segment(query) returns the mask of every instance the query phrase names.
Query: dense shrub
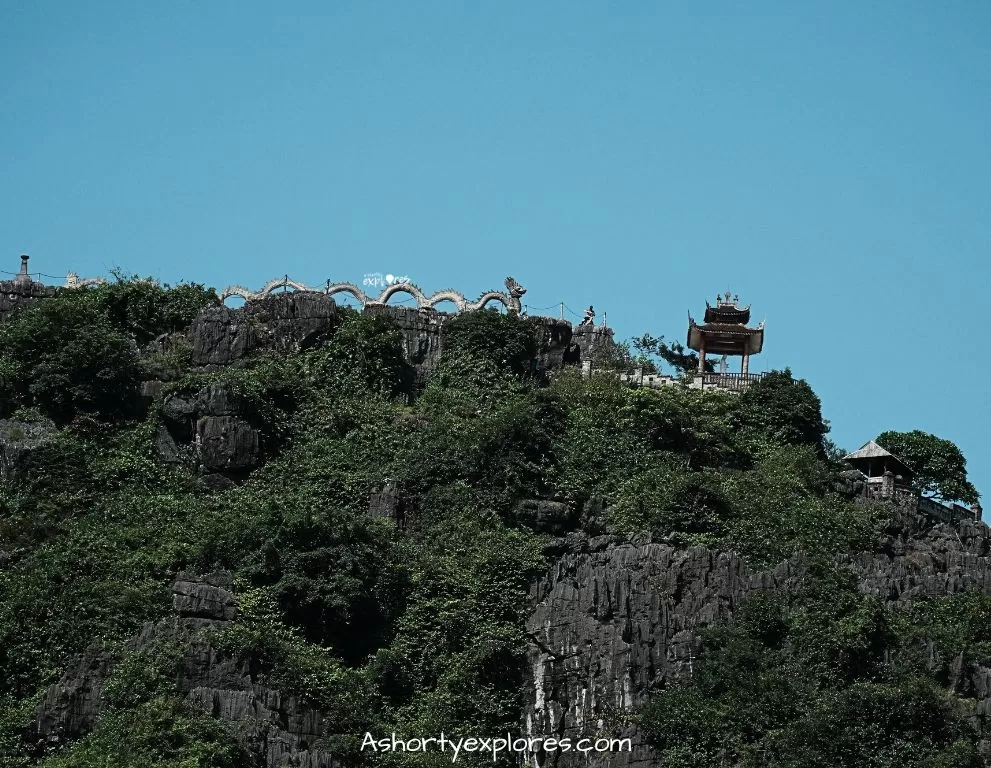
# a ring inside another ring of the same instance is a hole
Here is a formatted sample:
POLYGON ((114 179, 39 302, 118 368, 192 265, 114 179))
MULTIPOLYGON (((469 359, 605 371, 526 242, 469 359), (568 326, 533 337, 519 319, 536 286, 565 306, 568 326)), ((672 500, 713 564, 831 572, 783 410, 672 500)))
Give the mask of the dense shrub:
POLYGON ((242 768, 250 763, 250 757, 238 743, 229 728, 207 714, 170 697, 160 697, 130 709, 116 710, 102 718, 91 735, 70 748, 67 753, 44 761, 43 768, 155 768, 242 768))
POLYGON ((0 328, 0 407, 6 416, 19 407, 35 407, 60 424, 66 424, 79 414, 91 414, 103 419, 119 418, 130 413, 139 378, 138 356, 134 342, 114 327, 104 314, 92 307, 60 296, 36 304, 0 328))
POLYGON ((924 494, 946 501, 961 501, 972 504, 978 501, 978 491, 967 478, 966 461, 961 451, 953 442, 919 430, 908 432, 885 431, 876 438, 876 442, 906 462, 914 473, 912 480, 914 487, 924 494))
POLYGON ((0 329, 0 413, 7 416, 19 407, 35 407, 62 425, 83 414, 110 421, 134 414, 137 387, 142 374, 137 348, 162 333, 186 328, 201 308, 218 302, 214 292, 192 283, 172 287, 121 276, 118 280, 93 288, 65 290, 18 313, 0 329))
POLYGON ((793 379, 789 368, 783 371, 773 371, 751 386, 739 396, 736 411, 736 421, 740 429, 780 443, 811 446, 820 452, 824 452, 824 440, 830 426, 822 417, 820 400, 806 381, 793 379))
POLYGON ((774 768, 812 768, 869 765, 884 768, 952 766, 980 766, 964 705, 950 697, 931 679, 915 669, 894 667, 888 659, 911 640, 898 634, 899 620, 894 609, 858 592, 852 574, 814 567, 807 589, 791 605, 783 594, 753 594, 732 622, 705 632, 696 675, 691 681, 656 693, 641 714, 642 725, 655 743, 665 766, 698 767, 725 764, 774 768))
POLYGON ((161 334, 185 330, 200 311, 206 307, 219 305, 219 299, 214 290, 195 283, 181 283, 175 286, 159 283, 151 278, 141 279, 135 275, 129 276, 118 271, 114 273, 115 280, 90 288, 85 288, 67 292, 70 301, 79 306, 87 306, 105 316, 114 328, 126 334, 142 346, 161 334))
POLYGON ((473 357, 488 361, 503 369, 519 374, 531 373, 533 360, 537 351, 536 329, 533 320, 525 319, 514 313, 501 313, 493 309, 460 314, 444 323, 443 330, 443 341, 445 354, 466 353, 473 357))

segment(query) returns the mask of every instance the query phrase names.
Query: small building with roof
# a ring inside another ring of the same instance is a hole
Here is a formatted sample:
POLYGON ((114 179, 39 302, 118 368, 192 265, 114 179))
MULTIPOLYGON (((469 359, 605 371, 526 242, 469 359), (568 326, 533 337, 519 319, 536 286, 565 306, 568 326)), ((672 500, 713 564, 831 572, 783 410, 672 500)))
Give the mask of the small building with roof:
POLYGON ((913 473, 911 469, 904 461, 885 449, 873 440, 864 444, 860 449, 844 456, 844 460, 865 474, 869 479, 883 476, 885 472, 892 472, 896 479, 907 485, 911 483, 913 473))
POLYGON ((881 500, 909 506, 933 520, 954 525, 963 519, 980 520, 982 513, 981 504, 975 504, 969 509, 955 503, 943 503, 931 498, 921 496, 912 486, 913 470, 906 462, 871 439, 859 449, 843 457, 844 461, 861 473, 863 481, 863 499, 868 500, 881 500))
POLYGON ((717 296, 716 307, 707 302, 703 323, 699 325, 689 313, 687 346, 699 353, 699 372, 704 374, 706 354, 741 357, 741 375, 746 376, 749 371, 749 357, 762 351, 764 336, 764 322, 756 327, 747 326, 750 320, 750 306, 740 307, 738 303, 739 296, 732 296, 728 290, 723 296, 717 296))

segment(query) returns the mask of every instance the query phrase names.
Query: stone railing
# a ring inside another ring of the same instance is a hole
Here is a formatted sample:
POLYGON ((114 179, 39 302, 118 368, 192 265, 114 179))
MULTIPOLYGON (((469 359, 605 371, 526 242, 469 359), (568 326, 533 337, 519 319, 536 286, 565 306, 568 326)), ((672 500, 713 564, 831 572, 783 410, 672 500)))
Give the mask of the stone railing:
POLYGON ((716 388, 727 391, 737 392, 741 392, 747 389, 753 384, 761 380, 766 375, 762 373, 704 373, 702 376, 702 388, 716 388))
POLYGON ((929 498, 919 496, 918 501, 918 511, 932 518, 954 525, 963 519, 980 520, 980 515, 979 507, 973 511, 955 503, 947 504, 941 503, 929 498))
POLYGON ((717 390, 732 393, 740 393, 764 377, 765 373, 745 374, 731 374, 709 373, 700 376, 696 373, 689 373, 682 377, 678 377, 657 373, 647 373, 640 367, 631 371, 619 372, 592 368, 589 361, 584 361, 582 367, 583 374, 587 376, 592 374, 611 375, 616 376, 619 380, 633 385, 654 388, 662 388, 667 386, 682 385, 692 389, 717 390))
POLYGON ((962 520, 981 520, 981 509, 978 505, 972 510, 955 503, 942 503, 931 498, 921 496, 917 491, 905 485, 896 482, 891 474, 887 473, 881 477, 865 478, 862 496, 866 499, 880 501, 888 501, 902 506, 914 508, 920 513, 935 521, 955 525, 962 520))

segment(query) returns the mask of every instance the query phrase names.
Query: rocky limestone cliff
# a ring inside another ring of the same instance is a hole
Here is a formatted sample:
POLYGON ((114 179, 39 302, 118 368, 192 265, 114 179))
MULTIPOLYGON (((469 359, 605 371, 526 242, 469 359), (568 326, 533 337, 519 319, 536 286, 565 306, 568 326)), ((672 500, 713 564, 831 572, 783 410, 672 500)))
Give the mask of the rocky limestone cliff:
MULTIPOLYGON (((128 643, 124 653, 154 648, 159 642, 178 643, 182 651, 176 670, 176 692, 189 703, 232 725, 237 740, 257 759, 251 764, 260 768, 279 768, 288 764, 297 768, 335 768, 337 762, 317 745, 328 729, 325 716, 296 699, 259 683, 251 675, 248 661, 221 656, 209 643, 207 631, 221 629, 236 617, 236 609, 228 574, 195 575, 182 572, 173 585, 173 617, 145 625, 137 637, 128 643)), ((103 692, 118 659, 94 645, 77 661, 48 692, 29 738, 36 743, 39 753, 92 731, 104 705, 103 692)))
MULTIPOLYGON (((442 350, 442 336, 444 324, 454 318, 456 314, 439 312, 432 310, 383 305, 371 305, 365 308, 364 312, 388 317, 401 329, 404 339, 406 358, 415 371, 415 388, 420 389, 424 385, 429 374, 439 362, 442 350)), ((533 372, 540 375, 574 361, 576 347, 572 342, 573 329, 570 322, 547 317, 533 317, 538 351, 533 363, 533 372)))
POLYGON ((311 347, 335 328, 339 320, 337 305, 331 297, 321 293, 298 292, 294 293, 274 294, 264 299, 250 302, 241 308, 211 307, 200 313, 189 328, 188 337, 192 348, 190 361, 193 367, 209 370, 238 363, 252 352, 262 349, 270 349, 280 352, 290 352, 311 347))
MULTIPOLYGON (((521 729, 530 736, 630 737, 634 750, 585 756, 561 752, 528 756, 534 765, 644 768, 655 765, 655 755, 628 717, 665 683, 688 680, 702 662, 699 631, 730 617, 753 590, 799 590, 807 569, 799 555, 766 570, 751 569, 737 554, 652 540, 646 535, 630 538, 573 532, 547 545, 555 563, 531 587, 532 611, 526 627, 530 640, 521 729)), ((132 650, 148 649, 163 638, 179 638, 183 648, 175 690, 189 702, 230 723, 242 744, 258 757, 258 765, 274 768, 285 763, 306 768, 329 768, 335 761, 317 746, 328 725, 323 715, 253 678, 247 661, 225 658, 212 649, 201 630, 225 627, 236 615, 227 575, 199 577, 180 573, 173 588, 173 618, 146 625, 128 647, 132 650)), ((858 574, 862 591, 904 604, 924 596, 940 596, 975 587, 991 593, 991 530, 983 523, 966 520, 955 527, 932 523, 910 510, 892 508, 892 518, 874 550, 841 559, 858 574)), ((103 688, 116 662, 104 652, 93 647, 54 685, 40 709, 33 737, 40 745, 55 745, 89 732, 101 712, 103 688)), ((942 660, 935 648, 930 649, 932 673, 962 697, 974 699, 974 723, 982 734, 991 735, 991 670, 962 657, 942 660)), ((562 502, 524 501, 515 512, 523 523, 554 532, 576 517, 562 502)), ((371 498, 370 513, 396 516, 399 492, 387 486, 371 498)), ((581 517, 595 518, 594 502, 581 517)), ((991 742, 981 746, 991 754, 991 742)))
MULTIPOLYGON (((292 352, 314 346, 334 330, 339 321, 339 311, 332 297, 319 293, 297 292, 271 295, 265 299, 249 302, 240 308, 212 307, 201 312, 185 335, 191 348, 190 362, 195 370, 213 370, 237 364, 261 350, 292 352)), ((414 371, 414 389, 420 389, 441 358, 443 325, 457 315, 433 310, 384 305, 369 305, 363 311, 370 314, 385 316, 394 322, 402 332, 406 358, 414 371)), ((568 321, 540 317, 534 318, 538 352, 533 364, 535 373, 542 374, 566 364, 577 364, 581 357, 580 346, 573 342, 572 334, 578 331, 568 321)), ((150 346, 149 352, 163 352, 177 342, 171 335, 150 346)), ((588 329, 581 329, 585 346, 605 337, 588 329)))
POLYGON ((598 326, 584 326, 580 325, 573 328, 572 343, 572 348, 569 354, 568 362, 577 365, 587 361, 597 360, 603 352, 613 344, 613 331, 609 328, 598 326))
POLYGON ((594 756, 591 763, 563 752, 537 756, 541 765, 653 766, 653 754, 624 716, 645 702, 648 692, 665 682, 689 677, 699 651, 698 630, 730 617, 741 600, 753 589, 793 588, 802 575, 801 563, 786 562, 773 571, 752 573, 738 555, 699 548, 680 549, 642 537, 627 542, 606 535, 590 538, 580 535, 569 536, 571 548, 531 589, 534 609, 526 627, 531 639, 524 728, 529 736, 604 737, 633 738, 634 751, 594 756))
POLYGON ((221 473, 225 476, 237 476, 258 466, 263 456, 263 441, 259 430, 249 423, 238 407, 232 389, 226 385, 210 385, 193 392, 175 392, 165 398, 160 409, 161 423, 156 438, 156 446, 159 456, 167 461, 183 462, 205 474, 221 473))
MULTIPOLYGON (((624 542, 613 537, 570 534, 565 553, 530 590, 534 607, 526 628, 531 638, 523 729, 532 736, 611 736, 632 738, 634 751, 584 756, 560 752, 531 756, 542 766, 608 766, 612 768, 645 768, 656 764, 651 750, 627 716, 644 703, 652 690, 691 675, 699 654, 698 631, 729 617, 752 590, 797 589, 804 574, 803 561, 794 558, 766 571, 752 571, 735 553, 675 547, 643 537, 624 542)), ((955 527, 933 524, 910 510, 896 509, 876 549, 845 559, 860 577, 861 590, 888 600, 907 601, 925 596, 940 596, 975 588, 991 593, 991 530, 983 523, 966 520, 955 527)), ((959 695, 976 699, 975 723, 983 734, 991 736, 991 670, 961 659, 941 660, 947 679, 959 695)))

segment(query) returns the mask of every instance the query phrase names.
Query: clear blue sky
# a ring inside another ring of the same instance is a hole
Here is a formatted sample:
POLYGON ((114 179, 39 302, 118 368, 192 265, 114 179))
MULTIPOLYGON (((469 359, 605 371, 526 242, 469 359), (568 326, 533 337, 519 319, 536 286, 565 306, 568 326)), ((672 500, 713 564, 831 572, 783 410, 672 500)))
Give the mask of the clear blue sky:
POLYGON ((31 254, 33 271, 104 275, 115 266, 162 280, 257 286, 284 273, 310 283, 360 279, 372 270, 407 275, 429 292, 449 286, 475 296, 512 275, 526 285, 531 308, 565 302, 576 311, 592 302, 623 338, 647 332, 683 340, 689 310, 700 316, 706 299, 729 287, 768 321, 765 349, 751 370, 790 367, 820 393, 837 443, 851 450, 886 428, 929 430, 962 446, 978 489, 991 495, 986 332, 991 304, 991 2, 965 2, 679 3, 241 2, 85 3, 1 0, 0 5, 0 269, 16 269, 20 252, 31 254))

